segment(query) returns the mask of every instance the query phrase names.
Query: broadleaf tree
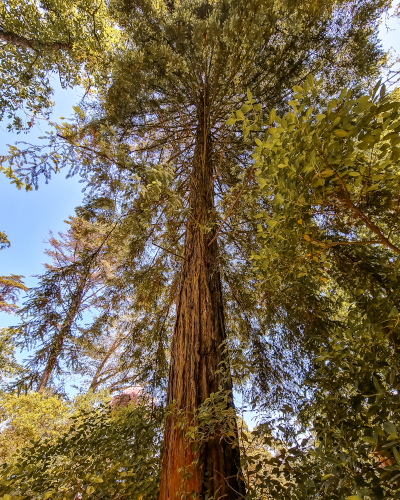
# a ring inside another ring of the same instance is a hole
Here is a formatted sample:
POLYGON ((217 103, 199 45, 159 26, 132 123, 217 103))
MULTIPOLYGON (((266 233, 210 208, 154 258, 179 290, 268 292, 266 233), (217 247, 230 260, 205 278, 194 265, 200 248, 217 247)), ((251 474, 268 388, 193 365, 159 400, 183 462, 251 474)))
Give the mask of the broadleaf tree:
MULTIPOLYGON (((309 77, 303 85, 294 87, 295 97, 289 102, 290 110, 279 116, 274 109, 265 114, 253 154, 257 165, 258 191, 265 201, 265 208, 257 215, 260 249, 252 255, 260 281, 271 296, 291 295, 293 316, 303 291, 312 288, 317 299, 313 312, 314 323, 328 316, 332 319, 302 342, 312 345, 314 351, 303 386, 310 393, 298 399, 299 407, 296 411, 289 407, 282 410, 282 420, 289 424, 287 430, 293 446, 283 454, 276 455, 272 461, 284 482, 275 481, 265 476, 263 480, 270 494, 292 498, 319 498, 323 494, 330 498, 399 498, 399 438, 398 401, 399 367, 398 346, 399 329, 398 226, 400 143, 400 103, 398 90, 389 93, 380 81, 367 94, 359 95, 345 87, 324 106, 312 107, 322 84, 309 77), (294 433, 308 437, 302 447, 294 433)), ((247 114, 250 123, 260 111, 247 114)))

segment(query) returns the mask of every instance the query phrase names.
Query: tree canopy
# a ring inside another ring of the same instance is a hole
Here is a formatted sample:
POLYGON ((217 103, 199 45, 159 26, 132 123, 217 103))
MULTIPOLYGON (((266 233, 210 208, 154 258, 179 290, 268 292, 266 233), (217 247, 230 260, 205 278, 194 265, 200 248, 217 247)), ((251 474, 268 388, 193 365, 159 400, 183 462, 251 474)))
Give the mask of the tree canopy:
MULTIPOLYGON (((62 168, 86 181, 87 193, 62 247, 54 239, 52 252, 59 262, 45 273, 20 313, 27 316, 18 328, 28 343, 42 341, 45 349, 38 352, 50 367, 79 346, 71 361, 80 361, 114 330, 130 336, 125 345, 139 365, 140 380, 161 405, 167 402, 159 500, 172 498, 176 493, 237 498, 247 494, 302 497, 335 491, 336 496, 392 495, 396 488, 378 483, 374 457, 398 458, 397 441, 382 444, 392 452, 371 451, 367 444, 390 428, 394 402, 382 407, 383 391, 395 391, 395 368, 397 237, 398 100, 376 81, 386 58, 377 41, 378 22, 390 3, 376 0, 311 2, 251 0, 187 1, 125 0, 39 3, 10 0, 2 3, 1 56, 8 68, 2 77, 2 108, 12 128, 28 128, 51 108, 51 72, 57 72, 63 85, 81 85, 86 91, 72 121, 54 125, 43 145, 13 146, 3 162, 5 173, 30 189, 62 168), (240 453, 239 438, 246 440, 246 432, 239 432, 233 398, 240 390, 245 401, 260 411, 260 464, 240 453), (88 290, 98 315, 87 329, 77 323, 88 290), (363 458, 359 460, 342 443, 339 439, 357 440, 363 458), (371 375, 360 359, 375 349, 378 354, 371 375), (245 481, 246 459, 254 466, 255 482, 245 481), (309 443, 296 445, 296 432, 310 437, 309 443), (382 428, 379 435, 371 418, 378 412, 382 428), (265 451, 268 446, 281 450, 273 456, 265 451), (363 383, 379 392, 359 391, 363 383), (284 419, 273 429, 270 419, 284 419), (31 114, 28 121, 21 120, 21 112, 31 114), (367 425, 373 434, 359 434, 367 425)), ((52 448, 50 460, 57 460, 61 448, 52 448)), ((38 389, 47 384, 45 367, 38 389)), ((51 494, 66 494, 62 486, 51 494)), ((96 429, 96 448, 102 442, 96 429)))

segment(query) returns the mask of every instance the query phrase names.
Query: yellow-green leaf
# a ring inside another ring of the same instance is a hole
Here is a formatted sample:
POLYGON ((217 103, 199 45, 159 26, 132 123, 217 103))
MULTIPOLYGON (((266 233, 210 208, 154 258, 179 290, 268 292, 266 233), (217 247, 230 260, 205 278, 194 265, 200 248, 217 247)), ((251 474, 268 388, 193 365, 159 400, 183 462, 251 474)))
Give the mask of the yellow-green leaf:
POLYGON ((397 465, 400 465, 400 456, 396 448, 394 447, 393 446, 392 450, 394 457, 396 461, 397 465))
POLYGON ((322 177, 328 177, 334 175, 334 170, 330 169, 329 169, 322 171, 321 174, 322 177))
POLYGON ((242 111, 241 110, 237 110, 236 112, 236 116, 238 120, 244 120, 244 115, 242 111))
POLYGON ((264 178, 260 177, 258 177, 258 181, 261 188, 263 188, 266 184, 266 182, 264 178))
POLYGON ((375 445, 376 444, 376 440, 372 437, 368 436, 362 436, 361 438, 364 442, 375 445))

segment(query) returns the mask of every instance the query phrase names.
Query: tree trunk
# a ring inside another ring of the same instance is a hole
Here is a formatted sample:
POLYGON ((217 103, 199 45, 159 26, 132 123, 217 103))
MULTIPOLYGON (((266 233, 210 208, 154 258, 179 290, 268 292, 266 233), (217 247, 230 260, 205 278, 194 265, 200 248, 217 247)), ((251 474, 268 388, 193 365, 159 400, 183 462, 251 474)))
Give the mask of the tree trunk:
MULTIPOLYGON (((209 245, 214 233, 203 230, 211 222, 214 213, 213 192, 213 170, 210 158, 211 141, 205 125, 204 112, 200 110, 198 118, 197 136, 192 168, 190 191, 190 205, 191 211, 188 217, 185 245, 177 303, 177 313, 172 344, 167 400, 168 404, 175 401, 177 410, 184 410, 190 422, 195 408, 213 393, 217 391, 221 383, 220 376, 215 374, 220 362, 224 360, 220 344, 226 339, 220 275, 218 271, 218 253, 216 241, 209 245)), ((189 470, 191 477, 184 482, 183 493, 195 492, 201 498, 212 497, 216 500, 222 497, 227 500, 240 498, 244 491, 243 482, 237 478, 240 469, 238 448, 233 448, 226 442, 217 438, 209 440, 197 453, 192 450, 191 446, 187 447, 184 438, 184 432, 174 429, 175 417, 172 415, 166 419, 164 435, 164 447, 159 500, 174 500, 181 486, 183 478, 177 470, 191 465, 194 459, 198 461, 189 470)))
POLYGON ((56 364, 58 357, 62 350, 63 345, 65 338, 64 332, 62 331, 66 329, 61 328, 55 344, 51 350, 50 354, 36 391, 39 392, 43 391, 47 385, 52 372, 56 364))
POLYGON ((49 357, 39 383, 35 392, 41 392, 46 388, 47 384, 57 362, 58 358, 62 351, 65 340, 70 333, 73 322, 79 312, 86 284, 88 279, 89 271, 86 271, 81 278, 78 288, 72 298, 69 310, 63 322, 53 345, 50 351, 49 357))

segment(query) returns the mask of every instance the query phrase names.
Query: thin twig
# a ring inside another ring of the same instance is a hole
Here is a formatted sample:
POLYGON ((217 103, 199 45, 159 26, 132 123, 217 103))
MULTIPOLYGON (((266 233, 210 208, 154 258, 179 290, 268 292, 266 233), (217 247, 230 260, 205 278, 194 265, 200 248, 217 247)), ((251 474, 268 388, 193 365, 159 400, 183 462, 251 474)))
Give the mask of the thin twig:
POLYGON ((369 241, 350 241, 333 242, 329 244, 324 244, 324 242, 321 242, 317 240, 310 240, 311 243, 315 243, 326 245, 318 252, 309 258, 316 257, 326 250, 328 248, 340 245, 355 245, 376 244, 381 244, 381 240, 369 241))
POLYGON ((188 261, 188 259, 169 250, 154 243, 150 243, 153 245, 165 251, 166 252, 171 254, 184 260, 188 261))
POLYGON ((222 228, 224 224, 231 214, 236 204, 243 192, 248 183, 249 182, 254 170, 254 168, 252 168, 249 173, 245 183, 242 188, 228 212, 218 229, 215 235, 208 245, 209 246, 214 242, 222 228))
MULTIPOLYGON (((338 199, 346 204, 348 208, 354 212, 358 218, 362 220, 368 228, 380 238, 380 243, 386 246, 398 254, 400 254, 400 249, 391 243, 383 234, 380 230, 351 200, 350 195, 345 183, 342 178, 329 162, 327 162, 321 150, 320 149, 320 154, 325 164, 334 171, 334 175, 336 176, 340 183, 346 199, 338 199)), ((338 196, 332 195, 336 198, 338 196)))

